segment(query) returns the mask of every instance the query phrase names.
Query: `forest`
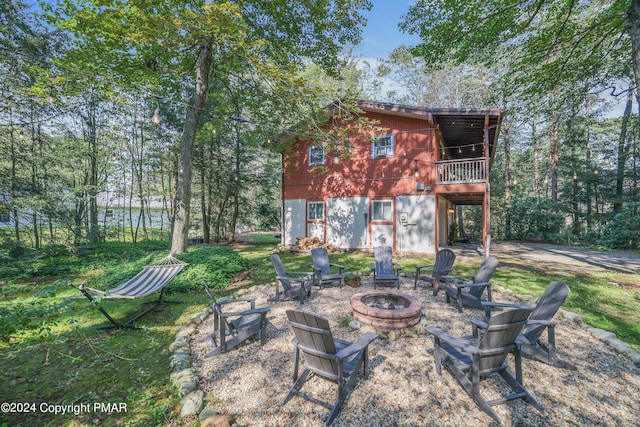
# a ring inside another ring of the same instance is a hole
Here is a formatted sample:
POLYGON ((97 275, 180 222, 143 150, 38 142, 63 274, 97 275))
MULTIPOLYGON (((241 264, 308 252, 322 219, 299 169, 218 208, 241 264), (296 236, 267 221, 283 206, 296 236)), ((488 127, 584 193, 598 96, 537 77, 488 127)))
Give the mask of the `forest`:
MULTIPOLYGON (((420 36, 420 44, 398 46, 388 58, 363 58, 353 54, 372 4, 366 0, 333 0, 316 9, 294 1, 195 1, 68 2, 15 0, 0 6, 0 244, 12 254, 62 244, 72 251, 83 242, 171 239, 173 252, 182 252, 190 241, 233 241, 238 231, 280 229, 281 152, 287 148, 281 136, 303 123, 313 129, 325 106, 334 100, 365 99, 434 108, 499 107, 505 111, 499 150, 491 171, 492 238, 579 244, 604 248, 637 249, 640 245, 640 163, 639 154, 640 1, 495 0, 473 3, 438 0, 417 0, 408 9, 399 25, 404 32, 420 36)), ((459 208, 459 234, 477 235, 479 211, 473 207, 459 208)))

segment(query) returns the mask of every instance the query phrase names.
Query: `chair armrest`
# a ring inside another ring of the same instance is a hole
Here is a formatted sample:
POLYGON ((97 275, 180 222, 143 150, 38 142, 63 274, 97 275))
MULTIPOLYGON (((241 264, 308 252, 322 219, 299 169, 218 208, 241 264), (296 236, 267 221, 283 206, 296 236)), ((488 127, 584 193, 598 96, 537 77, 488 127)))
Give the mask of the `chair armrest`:
POLYGON ((495 308, 521 308, 533 310, 535 308, 530 306, 511 303, 506 303, 486 301, 482 301, 482 304, 485 309, 485 318, 490 320, 491 314, 491 310, 495 308))
POLYGON ((478 328, 480 329, 484 329, 486 330, 488 326, 488 323, 482 320, 476 319, 472 320, 470 322, 473 326, 478 328))
POLYGON ((336 264, 330 264, 330 267, 333 267, 338 269, 340 274, 341 272, 342 274, 342 269, 343 271, 346 267, 342 265, 336 264))
POLYGON ((269 311, 271 307, 261 307, 259 308, 236 312, 219 312, 218 315, 224 318, 229 317, 240 316, 259 313, 265 313, 269 311))
POLYGON ((469 321, 472 325, 472 336, 476 338, 478 338, 478 330, 486 330, 488 326, 488 322, 481 320, 476 319, 469 321))
POLYGON ((473 280, 475 276, 454 275, 443 275, 441 279, 445 282, 447 282, 457 280, 473 280))
POLYGON ((357 340, 347 347, 341 350, 335 354, 336 358, 343 359, 351 355, 360 351, 369 345, 373 341, 379 336, 374 332, 368 332, 358 338, 357 340))
POLYGON ((427 327, 426 332, 430 333, 440 340, 445 342, 454 347, 471 354, 476 354, 481 352, 479 348, 457 338, 453 337, 444 331, 438 328, 434 327, 427 327))
POLYGON ((523 308, 533 310, 534 307, 526 305, 511 303, 492 302, 488 302, 482 301, 483 306, 490 308, 523 308))
POLYGON ((298 282, 302 283, 307 281, 309 280, 311 276, 306 276, 301 278, 284 276, 276 276, 276 279, 285 281, 287 280, 291 282, 298 282))
POLYGON ((528 319, 527 324, 534 325, 553 326, 555 326, 556 322, 552 320, 541 320, 543 319, 537 320, 538 319, 534 320, 529 320, 528 319))
MULTIPOLYGON (((289 275, 295 275, 308 276, 312 276, 313 274, 312 272, 308 272, 292 271, 286 271, 286 274, 289 275)), ((290 277, 289 279, 291 279, 290 277)))
POLYGON ((375 271, 375 263, 370 263, 369 268, 374 271, 375 271))
POLYGON ((490 282, 484 282, 482 283, 473 283, 459 284, 453 283, 452 285, 458 288, 464 288, 483 287, 488 287, 490 286, 490 282))
POLYGON ((256 298, 255 296, 249 296, 251 297, 247 297, 232 299, 227 299, 215 302, 219 305, 222 305, 231 303, 242 302, 253 302, 257 299, 256 298))

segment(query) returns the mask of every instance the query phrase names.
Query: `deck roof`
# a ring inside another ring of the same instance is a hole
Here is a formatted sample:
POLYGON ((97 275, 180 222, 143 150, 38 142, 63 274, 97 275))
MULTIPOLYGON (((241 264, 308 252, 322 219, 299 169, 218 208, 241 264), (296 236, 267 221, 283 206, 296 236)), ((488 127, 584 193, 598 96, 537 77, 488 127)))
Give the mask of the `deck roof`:
POLYGON ((428 108, 411 106, 399 104, 360 100, 357 104, 362 110, 372 112, 381 112, 387 114, 427 120, 437 125, 444 140, 444 148, 447 152, 448 159, 469 158, 482 156, 482 146, 484 142, 485 128, 488 134, 489 152, 491 159, 494 156, 503 115, 503 110, 496 108, 428 108))

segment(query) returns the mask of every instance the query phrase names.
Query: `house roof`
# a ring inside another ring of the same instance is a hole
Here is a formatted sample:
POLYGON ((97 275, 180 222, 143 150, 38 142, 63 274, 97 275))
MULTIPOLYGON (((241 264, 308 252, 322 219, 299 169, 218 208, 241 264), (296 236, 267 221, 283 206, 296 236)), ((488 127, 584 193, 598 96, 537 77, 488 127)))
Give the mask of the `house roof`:
POLYGON ((357 102, 358 107, 364 111, 381 113, 427 120, 437 125, 444 141, 442 149, 448 152, 448 159, 465 158, 480 156, 482 152, 481 148, 484 141, 485 129, 487 130, 490 153, 492 159, 497 145, 497 140, 503 115, 503 111, 497 108, 427 108, 396 104, 361 100, 357 102))

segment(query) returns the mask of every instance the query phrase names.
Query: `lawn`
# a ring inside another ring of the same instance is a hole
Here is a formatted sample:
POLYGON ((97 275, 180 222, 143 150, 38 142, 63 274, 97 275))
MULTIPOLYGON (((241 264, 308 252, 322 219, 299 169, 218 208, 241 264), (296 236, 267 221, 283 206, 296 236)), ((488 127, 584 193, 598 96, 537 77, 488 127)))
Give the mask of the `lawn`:
MULTIPOLYGON (((131 426, 165 425, 177 419, 179 411, 179 398, 169 379, 170 372, 168 347, 178 329, 209 303, 200 283, 204 278, 220 294, 232 292, 239 287, 272 282, 274 273, 268 257, 276 251, 277 240, 267 237, 231 247, 206 246, 194 247, 180 257, 190 265, 175 278, 169 288, 171 299, 181 300, 184 304, 168 304, 154 310, 137 322, 141 329, 95 329, 108 323, 96 308, 69 284, 108 288, 123 282, 137 273, 141 267, 165 256, 168 251, 168 242, 143 242, 136 245, 116 243, 82 247, 72 256, 60 247, 29 254, 17 261, 4 254, 0 272, 0 384, 0 402, 12 402, 11 412, 0 412, 0 425, 13 426, 49 425, 54 426, 116 425, 131 426), (251 279, 228 286, 234 274, 252 268, 251 279)), ((573 291, 563 308, 580 313, 590 325, 614 331, 636 349, 640 349, 640 305, 637 287, 620 285, 640 283, 640 274, 578 271, 566 275, 566 269, 510 259, 497 269, 493 282, 521 294, 540 296, 551 279, 565 281, 573 291)), ((349 271, 366 272, 372 256, 365 252, 331 253, 332 262, 345 265, 349 271)), ((308 253, 280 251, 280 257, 288 270, 309 270, 311 259, 308 253)), ((125 319, 141 308, 141 301, 102 302, 116 319, 125 319)), ((433 262, 433 257, 397 256, 394 260, 400 262, 408 274, 414 271, 416 266, 433 262)), ((455 266, 455 274, 472 274, 480 263, 480 258, 459 257, 455 266)))

